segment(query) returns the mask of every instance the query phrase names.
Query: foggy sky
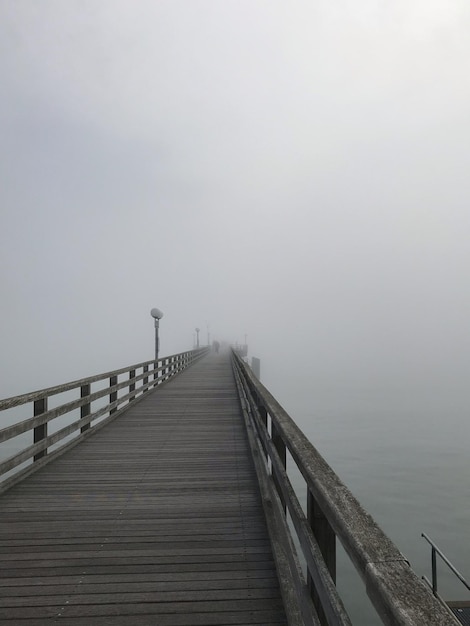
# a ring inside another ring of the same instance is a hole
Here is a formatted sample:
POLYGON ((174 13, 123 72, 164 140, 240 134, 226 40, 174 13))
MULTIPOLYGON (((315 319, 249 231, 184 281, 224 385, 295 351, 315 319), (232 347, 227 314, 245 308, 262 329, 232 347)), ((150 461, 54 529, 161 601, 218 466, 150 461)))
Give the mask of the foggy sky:
POLYGON ((435 389, 466 389, 470 362, 469 227, 470 117, 470 8, 464 0, 400 0, 389 6, 380 1, 174 0, 0 0, 1 325, 0 398, 153 358, 153 329, 150 307, 162 308, 161 351, 164 355, 191 348, 196 325, 215 338, 243 342, 246 333, 251 353, 261 358, 264 381, 287 399, 286 374, 297 370, 298 379, 289 381, 290 393, 313 393, 318 388, 435 389))

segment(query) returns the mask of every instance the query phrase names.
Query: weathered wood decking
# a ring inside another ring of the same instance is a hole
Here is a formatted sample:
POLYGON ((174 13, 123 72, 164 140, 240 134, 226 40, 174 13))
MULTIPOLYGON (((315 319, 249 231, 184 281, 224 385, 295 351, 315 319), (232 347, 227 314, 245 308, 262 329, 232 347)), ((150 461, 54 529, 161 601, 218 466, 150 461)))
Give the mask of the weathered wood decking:
POLYGON ((270 545, 228 355, 208 356, 128 410, 124 415, 52 463, 0 496, 0 623, 39 625, 56 623, 73 626, 167 625, 286 624, 270 545))

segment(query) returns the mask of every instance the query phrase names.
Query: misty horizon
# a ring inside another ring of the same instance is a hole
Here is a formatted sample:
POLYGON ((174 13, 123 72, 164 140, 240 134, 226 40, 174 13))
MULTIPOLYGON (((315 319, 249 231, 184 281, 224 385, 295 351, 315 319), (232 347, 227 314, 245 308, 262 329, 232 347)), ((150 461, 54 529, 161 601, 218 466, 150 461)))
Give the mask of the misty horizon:
POLYGON ((468 298, 469 263, 467 189, 470 80, 467 72, 469 8, 462 3, 399 2, 387 9, 370 0, 352 8, 345 3, 293 2, 287 13, 283 2, 78 2, 23 1, 0 4, 2 98, 0 104, 2 175, 1 281, 2 285, 1 363, 2 397, 152 358, 153 330, 149 309, 156 305, 166 313, 161 325, 161 354, 170 354, 192 348, 195 326, 215 337, 241 343, 247 333, 251 354, 261 358, 266 383, 285 381, 285 363, 297 363, 298 386, 319 391, 327 388, 420 389, 423 396, 438 389, 466 394, 469 365, 468 298))

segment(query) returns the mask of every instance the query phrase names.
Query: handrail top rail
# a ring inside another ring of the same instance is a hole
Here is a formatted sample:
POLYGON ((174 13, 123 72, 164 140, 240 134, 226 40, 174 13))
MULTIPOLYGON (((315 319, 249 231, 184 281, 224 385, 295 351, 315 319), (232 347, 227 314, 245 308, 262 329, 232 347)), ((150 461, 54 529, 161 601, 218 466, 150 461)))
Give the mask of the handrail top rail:
MULTIPOLYGON (((65 383, 23 394, 6 398, 0 400, 0 411, 10 409, 42 398, 46 396, 48 397, 69 391, 78 387, 122 374, 141 367, 144 367, 156 362, 155 358, 142 362, 125 367, 84 378, 79 379, 65 383)), ((159 361, 184 355, 191 351, 185 351, 171 355, 164 356, 157 359, 159 361)), ((203 350, 207 348, 201 348, 198 350, 203 350)))
POLYGON ((451 570, 464 585, 470 591, 470 585, 463 576, 455 567, 442 551, 433 540, 431 540, 429 536, 425 533, 421 533, 421 535, 431 546, 439 555, 441 558, 451 570))

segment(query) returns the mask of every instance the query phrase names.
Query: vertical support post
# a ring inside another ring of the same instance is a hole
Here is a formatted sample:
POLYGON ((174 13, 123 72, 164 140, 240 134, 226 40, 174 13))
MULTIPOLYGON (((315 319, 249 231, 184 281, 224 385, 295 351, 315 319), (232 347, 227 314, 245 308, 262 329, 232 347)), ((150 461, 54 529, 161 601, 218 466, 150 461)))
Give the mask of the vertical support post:
MULTIPOLYGON (((129 371, 129 380, 133 380, 134 379, 136 374, 136 370, 135 369, 129 371)), ((136 388, 135 381, 129 384, 129 392, 131 392, 135 391, 135 386, 136 388)), ((135 399, 135 395, 132 395, 129 399, 129 403, 130 403, 135 399)))
MULTIPOLYGON (((91 403, 89 402, 83 405, 82 405, 80 410, 80 414, 81 420, 85 418, 90 414, 91 408, 91 403)), ((90 395, 91 391, 91 384, 85 384, 80 387, 80 397, 85 398, 90 395)), ((81 427, 81 433, 83 433, 90 428, 90 423, 88 422, 81 427)))
MULTIPOLYGON (((318 544, 329 572, 334 583, 336 583, 336 537, 334 532, 323 512, 319 506, 310 490, 308 490, 307 501, 307 519, 318 544)), ((328 622, 325 614, 322 608, 320 598, 314 586, 310 575, 308 572, 308 583, 312 599, 318 615, 321 624, 327 626, 328 622)))
MULTIPOLYGON (((33 416, 35 417, 47 412, 47 407, 48 401, 47 397, 34 401, 33 416)), ((47 438, 47 422, 46 422, 34 428, 34 444, 47 438)), ((47 447, 34 455, 34 461, 37 461, 42 458, 47 454, 47 447)))
POLYGON ((435 546, 431 546, 432 552, 431 551, 432 569, 432 590, 434 595, 437 596, 437 572, 436 551, 434 547, 435 546))
MULTIPOLYGON (((147 385, 149 380, 148 376, 144 376, 143 379, 143 386, 147 385)), ((148 369, 148 365, 144 365, 143 368, 143 373, 147 373, 149 368, 148 369)), ((146 388, 145 390, 144 388, 144 393, 148 391, 148 388, 146 388)))
MULTIPOLYGON (((279 456, 284 469, 286 469, 286 447, 284 442, 278 431, 274 422, 271 417, 271 438, 275 448, 279 456)), ((274 474, 273 480, 282 503, 284 510, 284 514, 286 511, 286 507, 280 486, 277 479, 274 474)))
POLYGON ((159 370, 158 372, 159 363, 161 363, 161 361, 157 360, 155 360, 154 365, 154 376, 153 374, 154 385, 155 387, 158 383, 158 378, 160 374, 159 370))
POLYGON ((256 396, 256 402, 259 413, 265 428, 267 429, 268 422, 267 411, 264 405, 263 404, 262 405, 258 396, 256 396))
MULTIPOLYGON (((260 399, 256 394, 255 399, 257 407, 262 423, 263 428, 267 435, 268 423, 268 414, 266 409, 264 405, 260 403, 260 399)), ((268 459, 268 455, 266 453, 265 457, 266 463, 268 459)))
MULTIPOLYGON (((118 393, 119 392, 115 391, 110 393, 109 398, 110 404, 116 401, 117 399, 118 393)), ((110 388, 117 384, 118 380, 118 376, 111 376, 110 379, 110 388)), ((117 412, 117 407, 110 409, 110 414, 117 412)))

